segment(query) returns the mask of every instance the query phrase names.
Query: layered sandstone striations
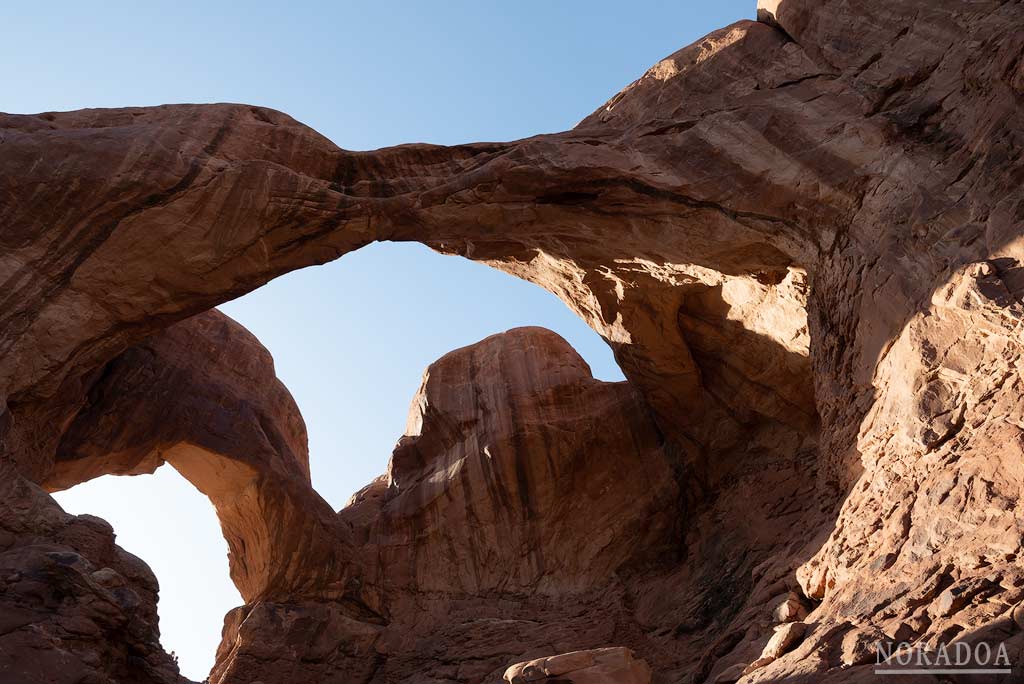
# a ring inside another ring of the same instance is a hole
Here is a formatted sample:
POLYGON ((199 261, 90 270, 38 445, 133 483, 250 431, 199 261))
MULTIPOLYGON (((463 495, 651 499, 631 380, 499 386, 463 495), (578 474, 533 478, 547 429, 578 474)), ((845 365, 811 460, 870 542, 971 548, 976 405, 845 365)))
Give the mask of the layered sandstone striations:
POLYGON ((663 60, 571 131, 510 142, 445 147, 410 145, 363 153, 346 152, 282 113, 241 105, 191 105, 0 117, 0 434, 6 482, 35 503, 4 512, 3 563, 13 578, 56 561, 38 546, 83 558, 33 576, 38 588, 4 604, 5 615, 47 615, 45 637, 14 619, 5 662, 44 682, 67 661, 29 657, 29 649, 72 653, 87 675, 163 682, 174 676, 155 643, 153 580, 108 545, 104 551, 59 536, 70 523, 32 483, 55 489, 107 472, 142 473, 168 461, 211 497, 232 548, 232 575, 248 603, 228 615, 213 682, 497 682, 513 664, 605 647, 627 647, 651 667, 654 682, 871 682, 872 644, 881 637, 924 644, 1006 640, 1017 664, 1024 639, 1012 610, 1024 597, 1021 549, 1022 434, 1021 322, 1024 287, 1024 68, 1019 39, 1024 10, 1018 2, 764 0, 757 21, 734 23, 663 60), (520 329, 449 354, 429 369, 387 473, 338 514, 328 509, 309 482, 302 422, 258 342, 210 308, 291 269, 327 261, 375 240, 413 240, 514 273, 557 294, 612 345, 628 383, 597 383, 565 342, 542 330, 520 329), (83 639, 68 638, 68 625, 108 590, 88 579, 118 575, 142 607, 121 619, 114 610, 83 639), (76 589, 60 606, 44 597, 65 579, 76 589))
POLYGON ((106 473, 128 475, 150 472, 167 462, 210 498, 229 546, 231 577, 245 600, 254 601, 269 595, 341 595, 352 556, 349 533, 310 485, 305 425, 290 394, 276 378, 271 356, 248 331, 216 310, 172 326, 112 359, 92 380, 75 417, 66 428, 57 449, 55 465, 43 484, 53 492, 106 473))
POLYGON ((452 352, 430 366, 411 406, 408 425, 391 458, 387 473, 357 494, 338 517, 348 528, 361 566, 359 607, 336 602, 279 600, 241 608, 229 618, 216 675, 225 682, 308 680, 325 681, 458 681, 499 681, 509 663, 524 654, 542 655, 553 647, 565 652, 608 641, 634 641, 645 638, 630 622, 624 578, 676 559, 681 523, 680 497, 664 443, 645 407, 629 384, 596 382, 585 362, 557 335, 541 328, 519 328, 452 352))

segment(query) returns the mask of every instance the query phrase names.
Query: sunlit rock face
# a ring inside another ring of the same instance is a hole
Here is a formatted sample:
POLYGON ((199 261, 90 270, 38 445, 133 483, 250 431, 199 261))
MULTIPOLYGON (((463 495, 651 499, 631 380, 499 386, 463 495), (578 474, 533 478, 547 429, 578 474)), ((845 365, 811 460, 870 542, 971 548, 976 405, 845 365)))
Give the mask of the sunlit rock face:
POLYGON ((28 657, 26 648, 73 655, 90 676, 173 682, 173 670, 154 639, 152 577, 109 550, 59 536, 64 514, 32 483, 55 490, 107 472, 144 473, 166 460, 212 499, 231 547, 232 576, 248 604, 228 614, 212 682, 498 682, 512 665, 602 648, 627 648, 650 667, 653 682, 873 682, 874 642, 886 639, 923 645, 1005 641, 1013 664, 1021 662, 1020 500, 1022 488, 1021 318, 1024 287, 1024 72, 1019 39, 1024 13, 1020 3, 771 1, 759 8, 759 20, 727 26, 662 61, 570 131, 513 142, 346 152, 280 112, 239 105, 177 106, 0 117, 0 428, 5 486, 31 493, 33 504, 5 507, 0 552, 7 584, 31 575, 38 589, 4 593, 3 656, 29 681, 57 681, 67 660, 28 657), (302 420, 258 341, 210 308, 295 268, 327 261, 375 240, 412 240, 503 269, 556 293, 612 346, 628 382, 600 383, 562 339, 539 329, 518 329, 446 355, 428 369, 388 469, 339 513, 329 509, 310 484, 302 420), (106 564, 139 601, 130 628, 112 613, 81 640, 66 626, 107 590, 86 580, 106 564), (86 559, 32 575, 39 545, 86 559), (64 576, 76 600, 47 601, 64 576), (48 624, 43 638, 17 615, 48 624))
POLYGON ((553 595, 584 590, 600 583, 622 567, 674 553, 680 527, 679 493, 662 437, 629 384, 594 381, 585 362, 562 338, 542 328, 518 328, 449 354, 428 367, 421 387, 413 401, 406 431, 393 453, 387 475, 357 494, 341 516, 361 532, 356 542, 377 561, 376 575, 381 585, 405 591, 476 594, 500 591, 553 595))
POLYGON ((508 684, 526 684, 536 682, 553 684, 557 682, 568 684, 650 684, 651 672, 644 661, 634 659, 633 654, 627 649, 619 647, 575 652, 530 661, 514 665, 505 672, 504 679, 508 684))
POLYGON ((350 556, 361 562, 361 574, 353 583, 361 601, 274 600, 238 609, 229 618, 215 673, 218 682, 247 682, 258 676, 277 682, 293 677, 313 681, 426 681, 464 678, 499 681, 511 658, 557 645, 564 652, 609 639, 644 640, 639 630, 616 636, 616 623, 630 621, 626 579, 678 561, 683 512, 673 461, 647 409, 629 384, 593 380, 586 363, 562 338, 542 328, 518 328, 450 353, 427 368, 421 388, 413 400, 405 435, 398 442, 386 474, 357 494, 337 517, 351 533, 350 556))

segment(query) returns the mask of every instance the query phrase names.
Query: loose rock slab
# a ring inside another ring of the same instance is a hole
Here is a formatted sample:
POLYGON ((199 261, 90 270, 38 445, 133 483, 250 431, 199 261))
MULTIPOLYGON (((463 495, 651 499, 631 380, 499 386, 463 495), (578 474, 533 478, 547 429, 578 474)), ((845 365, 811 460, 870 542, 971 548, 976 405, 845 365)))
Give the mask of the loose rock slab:
POLYGON ((505 672, 504 679, 507 684, 525 684, 551 682, 570 684, 650 684, 652 672, 644 660, 635 658, 629 649, 621 647, 607 648, 572 652, 515 664, 505 672))

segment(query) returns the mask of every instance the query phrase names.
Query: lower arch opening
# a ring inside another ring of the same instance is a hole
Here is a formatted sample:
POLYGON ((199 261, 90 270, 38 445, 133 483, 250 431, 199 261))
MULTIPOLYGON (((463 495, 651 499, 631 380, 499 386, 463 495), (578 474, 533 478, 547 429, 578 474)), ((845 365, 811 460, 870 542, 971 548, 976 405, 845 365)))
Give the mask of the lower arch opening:
POLYGON ((214 510, 207 498, 171 467, 166 466, 145 477, 102 476, 52 495, 68 513, 96 515, 106 520, 113 527, 118 545, 147 562, 160 584, 159 612, 161 641, 165 650, 175 655, 183 676, 196 681, 204 680, 212 667, 225 613, 244 602, 229 576, 226 545, 214 510))
MULTIPOLYGON (((623 379, 609 346, 555 296, 533 284, 467 259, 442 255, 414 243, 377 243, 324 267, 298 270, 222 307, 253 333, 233 329, 231 321, 217 311, 205 312, 146 341, 111 363, 63 442, 55 469, 46 486, 69 513, 98 515, 110 522, 121 545, 150 565, 161 584, 160 614, 163 647, 174 654, 184 676, 202 682, 211 670, 226 614, 243 604, 308 594, 308 586, 289 586, 290 571, 277 572, 296 551, 264 529, 268 521, 309 517, 320 523, 384 471, 426 367, 444 354, 515 326, 538 325, 557 330, 590 361, 586 374, 609 380, 623 379), (264 347, 271 349, 275 359, 224 358, 216 347, 264 347), (285 504, 294 486, 317 498, 313 511, 285 504), (283 475, 277 484, 257 475, 251 465, 283 475), (155 414, 144 407, 157 396, 165 409, 155 414), (306 453, 304 415, 310 425, 310 454, 306 453), (250 386, 234 389, 235 374, 243 375, 250 386), (314 485, 330 504, 309 488, 311 453, 314 485), (248 518, 255 522, 245 536, 237 533, 248 518), (223 421, 218 411, 246 417, 223 421), (243 489, 265 493, 251 497, 243 489), (153 472, 147 477, 120 477, 153 472)), ((307 535, 318 539, 337 533, 341 549, 350 541, 328 522, 307 535)), ((349 601, 344 586, 325 590, 335 598, 349 601)), ((302 549, 294 554, 310 564, 310 556, 302 549)), ((331 558, 323 565, 337 567, 344 560, 331 558)))

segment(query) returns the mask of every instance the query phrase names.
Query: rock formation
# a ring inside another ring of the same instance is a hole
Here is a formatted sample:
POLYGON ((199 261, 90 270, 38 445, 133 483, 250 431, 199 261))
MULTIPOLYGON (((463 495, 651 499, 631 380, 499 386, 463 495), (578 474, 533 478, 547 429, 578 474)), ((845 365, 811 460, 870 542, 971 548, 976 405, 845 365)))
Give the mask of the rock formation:
POLYGON ((110 525, 95 516, 72 516, 63 512, 45 492, 4 466, 0 477, 0 681, 22 684, 97 684, 110 681, 179 684, 176 663, 160 648, 156 604, 158 586, 152 572, 142 561, 116 546, 110 525))
POLYGON ((635 660, 630 650, 619 647, 576 652, 540 659, 512 666, 504 675, 504 680, 509 684, 528 684, 532 682, 549 683, 562 682, 568 684, 650 684, 651 672, 643 660, 635 660))
POLYGON ((0 116, 0 451, 3 467, 0 670, 28 681, 175 681, 173 666, 156 644, 155 581, 97 519, 67 517, 44 493, 105 473, 140 473, 170 462, 213 501, 231 549, 231 575, 248 603, 228 615, 211 682, 298 681, 444 684, 496 682, 515 663, 608 647, 630 649, 650 666, 653 682, 873 682, 874 643, 882 639, 926 645, 1003 641, 1021 665, 1021 491, 1024 484, 1021 322, 1024 287, 1024 56, 1019 48, 1024 6, 1014 2, 762 0, 758 21, 729 25, 663 60, 571 131, 510 142, 346 152, 282 113, 241 105, 194 105, 0 116), (500 268, 555 292, 612 346, 628 382, 598 383, 566 343, 541 329, 519 329, 449 354, 429 368, 387 472, 338 513, 330 510, 310 484, 303 423, 262 346, 236 324, 209 309, 290 270, 332 259, 375 240, 412 240, 500 268))

